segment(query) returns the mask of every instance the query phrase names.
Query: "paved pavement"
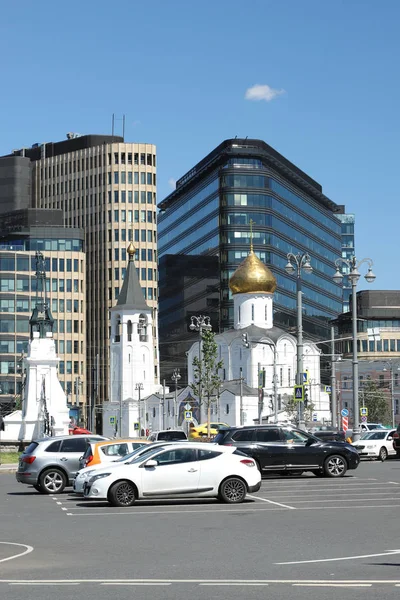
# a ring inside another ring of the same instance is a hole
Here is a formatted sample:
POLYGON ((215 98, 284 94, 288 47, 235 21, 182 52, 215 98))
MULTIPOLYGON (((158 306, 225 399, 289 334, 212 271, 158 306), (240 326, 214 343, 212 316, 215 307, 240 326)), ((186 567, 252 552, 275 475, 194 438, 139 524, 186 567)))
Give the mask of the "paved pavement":
POLYGON ((343 479, 335 480, 308 476, 265 479, 260 491, 240 506, 223 505, 213 500, 151 501, 141 502, 129 509, 112 508, 105 502, 86 501, 69 493, 44 497, 30 488, 16 483, 14 475, 0 475, 0 596, 11 600, 25 598, 35 599, 82 597, 104 600, 116 587, 118 599, 205 599, 264 599, 267 594, 284 599, 319 599, 322 595, 327 600, 351 595, 356 600, 379 596, 381 600, 392 598, 400 587, 400 545, 396 518, 400 504, 400 461, 391 460, 384 463, 366 462, 343 479))

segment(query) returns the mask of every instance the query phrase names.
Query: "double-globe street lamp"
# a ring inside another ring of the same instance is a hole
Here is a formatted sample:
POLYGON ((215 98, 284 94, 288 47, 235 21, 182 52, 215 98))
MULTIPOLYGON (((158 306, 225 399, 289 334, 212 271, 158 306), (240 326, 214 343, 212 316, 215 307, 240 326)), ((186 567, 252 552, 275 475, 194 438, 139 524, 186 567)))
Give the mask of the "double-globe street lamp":
POLYGON ((357 262, 356 256, 348 259, 343 258, 339 258, 335 260, 336 271, 332 279, 337 283, 342 283, 343 279, 343 275, 340 269, 340 265, 343 264, 349 269, 348 278, 352 287, 352 339, 353 351, 352 366, 353 388, 353 441, 358 440, 360 435, 359 426, 359 390, 358 367, 358 355, 357 342, 358 338, 357 331, 357 306, 356 287, 361 275, 358 268, 364 263, 368 263, 368 271, 365 278, 368 283, 373 283, 376 277, 372 270, 373 261, 367 257, 357 262))
POLYGON ((210 322, 210 317, 208 316, 198 315, 200 316, 192 316, 190 325, 189 326, 189 330, 199 332, 199 395, 199 403, 200 413, 201 415, 202 395, 201 369, 202 355, 202 339, 203 331, 212 331, 212 326, 210 322))
MULTIPOLYGON (((311 274, 313 270, 310 261, 310 257, 307 253, 303 254, 297 253, 299 254, 287 253, 288 264, 285 267, 286 272, 291 275, 296 274, 296 287, 297 309, 297 361, 296 384, 299 385, 303 385, 303 337, 302 314, 302 300, 301 277, 302 271, 307 274, 311 274)), ((304 412, 304 402, 302 398, 299 403, 299 428, 305 429, 304 412)))

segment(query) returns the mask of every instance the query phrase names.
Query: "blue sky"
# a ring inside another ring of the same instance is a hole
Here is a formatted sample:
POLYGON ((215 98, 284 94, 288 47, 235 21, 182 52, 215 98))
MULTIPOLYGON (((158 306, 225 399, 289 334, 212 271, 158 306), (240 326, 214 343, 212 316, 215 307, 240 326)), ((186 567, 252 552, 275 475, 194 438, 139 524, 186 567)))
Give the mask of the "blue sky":
POLYGON ((399 220, 397 172, 399 160, 398 141, 400 130, 399 36, 400 2, 394 0, 250 0, 246 2, 234 0, 154 0, 150 1, 120 0, 116 3, 90 0, 62 2, 21 0, 2 4, 0 24, 2 91, 0 98, 0 153, 37 142, 63 140, 67 131, 86 133, 111 133, 111 114, 126 115, 126 140, 156 143, 158 147, 158 196, 160 201, 171 189, 169 180, 177 179, 221 141, 236 135, 263 139, 322 184, 325 195, 356 214, 356 245, 358 258, 372 257, 377 278, 374 289, 400 289, 397 267, 399 220), (271 97, 270 89, 280 91, 272 100, 245 99, 246 90, 258 84, 271 97))

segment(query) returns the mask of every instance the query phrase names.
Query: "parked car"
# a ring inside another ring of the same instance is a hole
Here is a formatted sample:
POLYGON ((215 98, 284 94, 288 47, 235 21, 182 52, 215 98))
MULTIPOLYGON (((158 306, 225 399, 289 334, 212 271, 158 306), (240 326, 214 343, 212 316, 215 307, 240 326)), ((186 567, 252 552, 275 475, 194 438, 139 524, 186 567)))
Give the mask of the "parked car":
POLYGON ((361 431, 370 431, 378 429, 386 429, 383 424, 379 423, 362 423, 364 422, 360 423, 360 427, 361 431))
POLYGON ((232 428, 220 431, 214 440, 215 443, 234 446, 253 458, 256 462, 261 474, 275 472, 282 474, 293 472, 311 471, 318 476, 323 475, 330 477, 343 477, 348 469, 356 469, 361 461, 358 453, 352 445, 345 442, 329 441, 322 441, 316 437, 301 430, 289 426, 269 425, 263 425, 232 428))
POLYGON ((147 439, 152 442, 159 441, 180 441, 187 440, 187 434, 182 430, 174 430, 170 429, 168 430, 154 431, 149 435, 147 439))
MULTIPOLYGON (((189 439, 194 439, 203 437, 207 437, 208 433, 208 427, 207 423, 203 423, 196 426, 191 426, 189 432, 189 439)), ((226 428, 230 426, 225 423, 212 422, 214 423, 210 423, 210 435, 213 436, 217 435, 217 434, 221 428, 226 428)))
POLYGON ((18 482, 31 485, 39 492, 49 494, 62 492, 66 486, 71 485, 79 468, 79 459, 85 452, 89 443, 107 439, 102 436, 90 434, 92 435, 84 435, 49 437, 32 441, 20 457, 16 477, 18 482))
MULTIPOLYGON (((107 464, 107 468, 115 468, 125 464, 129 464, 139 456, 152 452, 156 448, 164 447, 177 442, 164 442, 160 441, 160 442, 149 443, 136 449, 131 453, 112 462, 107 464)), ((85 482, 99 469, 103 468, 105 464, 98 464, 93 466, 84 468, 78 471, 78 472, 73 483, 73 489, 75 493, 82 494, 85 482)))
POLYGON ((393 434, 393 448, 395 451, 397 458, 400 458, 400 423, 397 427, 396 431, 393 434))
POLYGON ((92 432, 83 427, 80 427, 75 425, 69 427, 69 434, 72 435, 92 434, 92 432))
POLYGON ((123 507, 132 506, 136 500, 161 497, 216 497, 230 504, 243 502, 247 493, 258 491, 261 486, 261 476, 256 466, 255 461, 233 447, 224 448, 209 444, 189 442, 183 445, 179 442, 166 448, 158 448, 144 456, 140 456, 129 465, 124 465, 117 469, 104 468, 97 470, 85 485, 83 494, 87 498, 105 499, 114 506, 123 507))
POLYGON ((353 443, 353 445, 357 450, 361 457, 365 457, 379 459, 382 461, 386 460, 391 455, 395 455, 396 451, 393 447, 393 436, 396 431, 397 430, 378 429, 364 433, 360 439, 353 443))
POLYGON ((342 442, 346 441, 346 435, 344 431, 336 429, 332 427, 323 427, 319 428, 313 428, 310 432, 312 435, 323 441, 342 441, 342 442))
POLYGON ((97 465, 98 464, 110 462, 126 456, 144 445, 151 443, 147 440, 138 438, 129 438, 125 439, 120 439, 106 440, 99 442, 91 442, 88 446, 86 451, 80 459, 79 464, 80 469, 97 465))

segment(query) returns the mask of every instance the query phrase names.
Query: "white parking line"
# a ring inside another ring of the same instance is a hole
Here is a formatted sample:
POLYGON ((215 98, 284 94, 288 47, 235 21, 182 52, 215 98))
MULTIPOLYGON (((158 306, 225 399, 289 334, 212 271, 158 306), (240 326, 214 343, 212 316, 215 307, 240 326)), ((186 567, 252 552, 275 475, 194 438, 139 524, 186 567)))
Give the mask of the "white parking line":
POLYGON ((305 560, 300 561, 280 562, 274 564, 279 565, 311 564, 327 562, 345 561, 352 560, 357 560, 367 558, 371 558, 385 556, 395 555, 400 553, 399 549, 395 550, 389 550, 382 553, 348 556, 323 559, 305 560))
POLYGON ((319 587, 352 588, 361 588, 372 587, 372 584, 361 583, 359 584, 349 584, 329 583, 295 583, 291 585, 294 587, 319 587))
POLYGON ((172 584, 169 582, 117 582, 104 582, 106 583, 102 583, 99 585, 106 586, 169 586, 172 584))
POLYGON ((24 544, 19 543, 5 542, 0 542, 0 544, 13 546, 22 547, 26 550, 10 557, 0 559, 0 563, 1 563, 15 559, 23 556, 32 552, 34 549, 32 546, 24 544))
POLYGON ((364 501, 363 502, 373 501, 377 501, 381 500, 383 501, 398 500, 400 503, 400 497, 398 496, 396 497, 387 497, 381 498, 373 497, 375 498, 367 497, 369 498, 364 497, 360 498, 337 498, 329 499, 331 498, 326 498, 322 500, 299 500, 295 499, 294 502, 295 504, 322 503, 326 503, 345 502, 347 503, 364 501))
POLYGON ((247 497, 262 501, 275 505, 288 509, 290 509, 295 510, 295 508, 291 506, 277 502, 264 498, 248 494, 247 493, 247 497))

